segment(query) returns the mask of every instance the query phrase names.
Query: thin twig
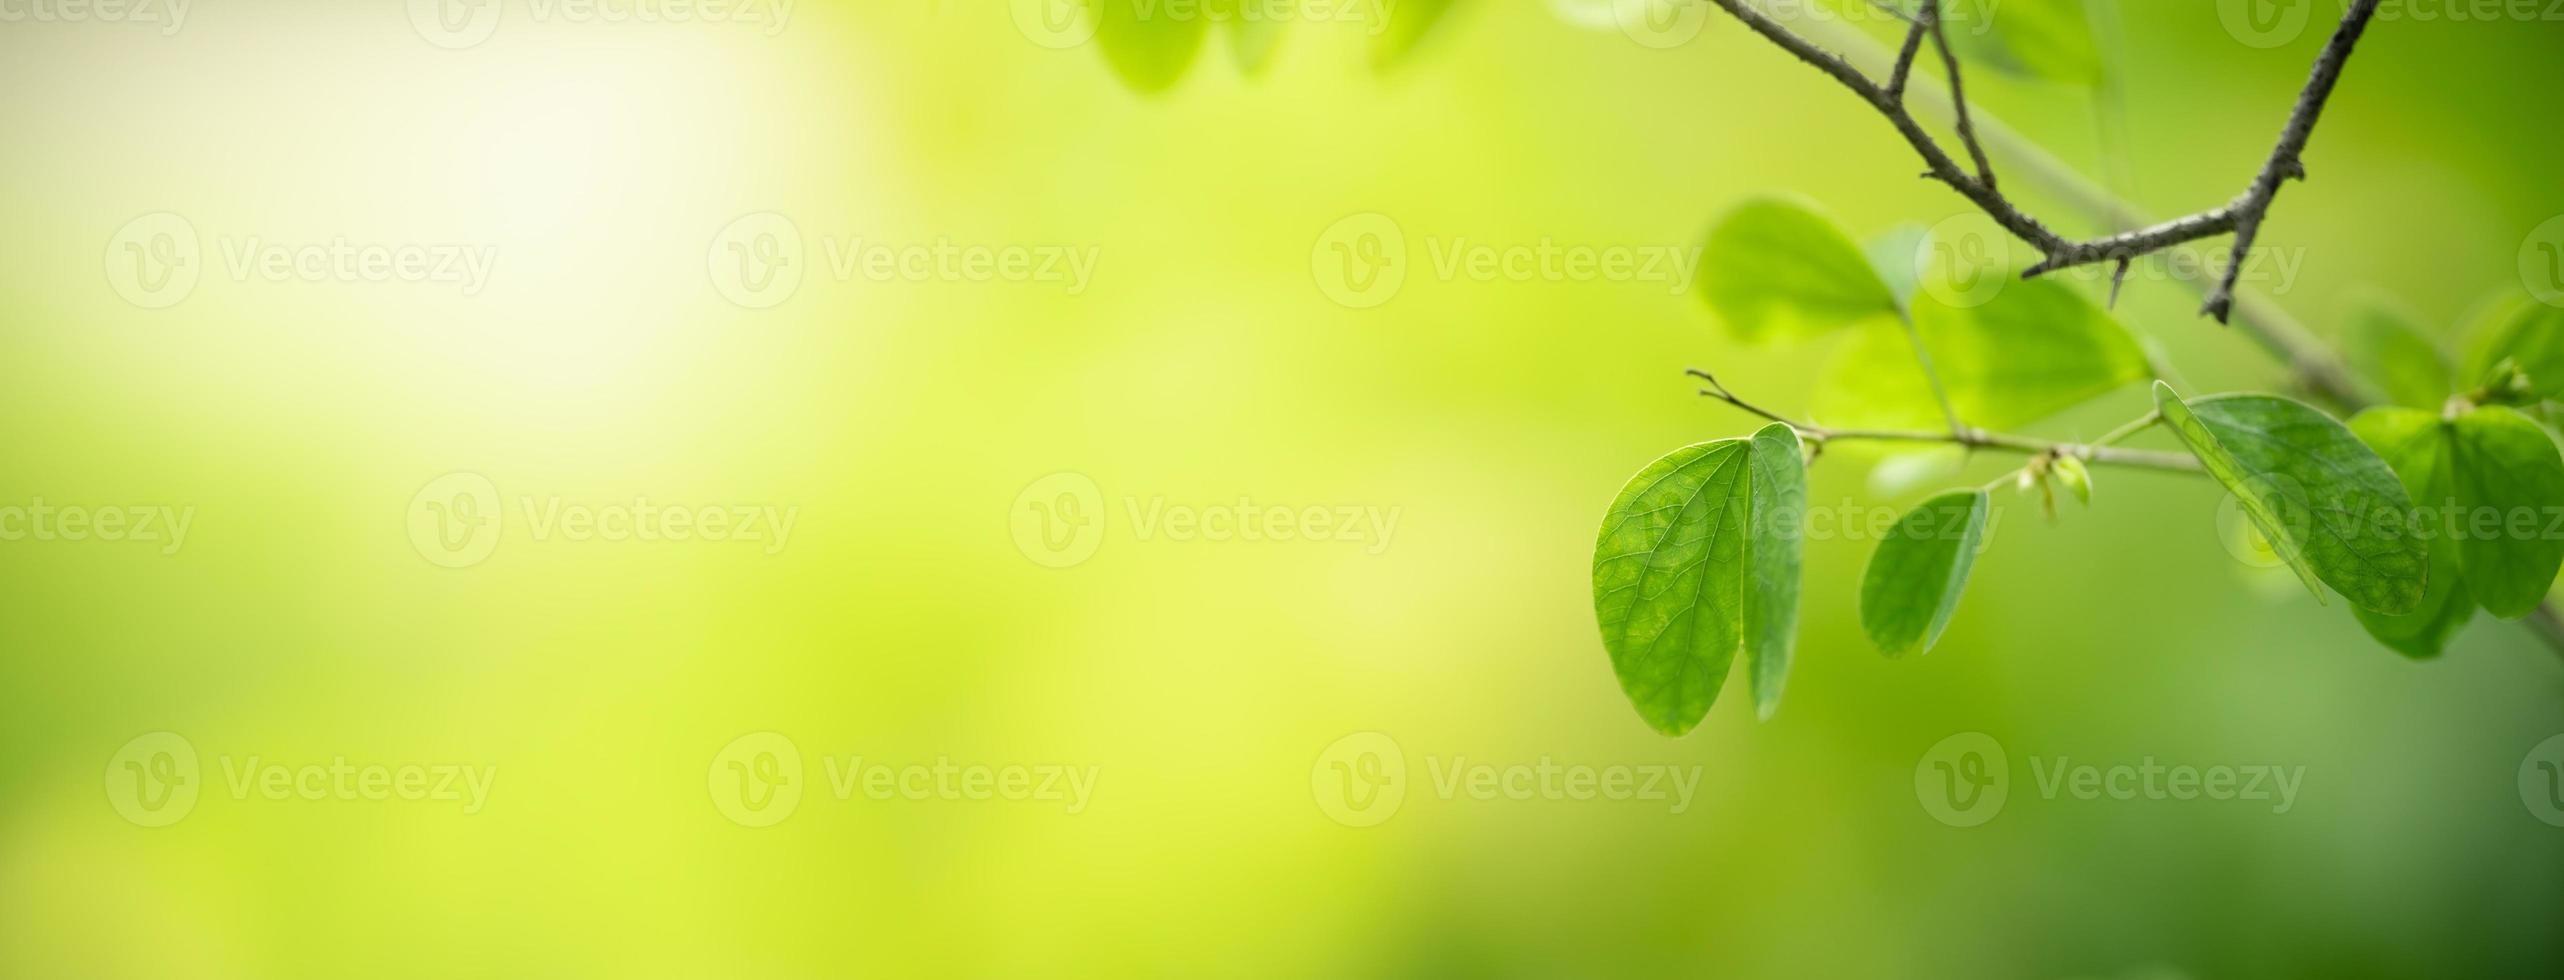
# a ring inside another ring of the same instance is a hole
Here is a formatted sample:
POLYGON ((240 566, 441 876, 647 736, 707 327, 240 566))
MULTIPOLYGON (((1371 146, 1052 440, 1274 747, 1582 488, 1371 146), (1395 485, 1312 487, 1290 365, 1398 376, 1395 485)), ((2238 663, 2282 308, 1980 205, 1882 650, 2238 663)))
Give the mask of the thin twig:
POLYGON ((1948 41, 1941 14, 1941 0, 1924 0, 1923 21, 1930 31, 1938 54, 1945 66, 1956 131, 1975 164, 1979 182, 1989 192, 1996 190, 1996 177, 1990 160, 1977 137, 1964 93, 1960 64, 1948 41))
POLYGON ((2343 20, 2319 56, 2276 148, 2246 195, 2233 208, 2238 218, 2227 268, 2217 286, 2207 296, 2202 311, 2224 322, 2231 311, 2234 286, 2261 224, 2281 185, 2289 178, 2304 179, 2305 173, 2301 156, 2353 50, 2379 5, 2379 0, 2353 0, 2343 20))
POLYGON ((1686 373, 1708 384, 1700 393, 1760 418, 1792 427, 1805 440, 1820 445, 1835 442, 1858 441, 1950 445, 2028 455, 2072 456, 2091 463, 2185 473, 2204 472, 2198 460, 2186 454, 2118 448, 2101 443, 2074 443, 2053 441, 1964 427, 1954 431, 1836 429, 1792 419, 1740 398, 1705 370, 1691 369, 1686 373))

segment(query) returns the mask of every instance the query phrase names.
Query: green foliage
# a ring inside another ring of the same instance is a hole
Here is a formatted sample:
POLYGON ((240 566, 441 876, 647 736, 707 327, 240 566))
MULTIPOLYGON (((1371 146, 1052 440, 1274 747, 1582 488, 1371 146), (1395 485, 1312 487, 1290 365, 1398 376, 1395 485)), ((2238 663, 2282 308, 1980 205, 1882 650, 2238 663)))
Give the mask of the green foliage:
MULTIPOLYGON (((1656 461, 1626 485, 1604 520, 1592 573, 1598 618, 1620 683, 1647 724, 1676 736, 1696 726, 1714 703, 1740 647, 1747 654, 1757 715, 1771 717, 1785 688, 1802 586, 1800 528, 1807 493, 1803 436, 1914 447, 1879 464, 1873 484, 1899 483, 1903 469, 1938 480, 1955 474, 1971 450, 1997 449, 2030 457, 2009 479, 2039 493, 2052 520, 2059 488, 2090 505, 2093 461, 2182 469, 2161 453, 1983 435, 2036 422, 2154 375, 2154 362, 2133 334, 2081 291, 2057 278, 2007 282, 1990 294, 1915 274, 1924 233, 1904 227, 1860 245, 1811 207, 1790 198, 1753 198, 1715 221, 1699 263, 1700 296, 1732 335, 1748 341, 1802 340, 1849 332, 1811 397, 1821 426, 1775 422, 1753 436, 1696 445, 1656 461)), ((2548 411, 2564 387, 2564 310, 2513 302, 2484 315, 2462 373, 2408 319, 2374 303, 2344 327, 2343 360, 2399 406, 2368 411, 2352 426, 2289 398, 2247 392, 2188 401, 2157 380, 2156 416, 2321 602, 2337 591, 2379 643, 2414 659, 2438 657, 2479 607, 2511 619, 2536 610, 2564 564, 2564 539, 2522 522, 2564 502, 2564 455, 2530 412, 2548 411)), ((1946 491, 1903 515, 1870 556, 1860 585, 1859 618, 1870 640, 1890 658, 1929 652, 1953 619, 1991 521, 1987 490, 1946 491)), ((2037 6, 2017 8, 2015 41, 2049 28, 2081 31, 2080 14, 2037 6)), ((2022 57, 2055 77, 2079 78, 2071 46, 2022 57)), ((2112 433, 2106 444, 2147 427, 2142 418, 2112 433)), ((1718 388, 1741 408, 1778 419, 1718 388)))
POLYGON ((2345 327, 2342 343, 2344 358, 2352 369, 2375 384, 2392 404, 2436 411, 2452 393, 2452 370, 2445 355, 2402 314, 2373 302, 2353 313, 2345 327))
POLYGON ((2428 544, 2414 533, 2412 500, 2395 473, 2342 423, 2302 403, 2270 395, 2225 395, 2185 403, 2167 384, 2156 383, 2157 402, 2166 422, 2215 479, 2236 497, 2247 517, 2320 600, 2327 584, 2359 607, 2391 615, 2409 615, 2422 606, 2428 544))
POLYGON ((1777 424, 1749 439, 1729 439, 1689 447, 1655 461, 1628 482, 1606 515, 1593 566, 1593 593, 1603 638, 1622 686, 1641 717, 1662 733, 1679 736, 1699 723, 1715 701, 1741 645, 1750 652, 1759 709, 1768 716, 1783 685, 1795 623, 1803 486, 1797 435, 1777 424))
POLYGON ((1896 296, 1870 265, 1861 250, 1828 219, 1801 202, 1783 198, 1759 198, 1735 207, 1714 224, 1698 260, 1697 290, 1716 315, 1735 335, 1748 340, 1795 339, 1822 335, 1860 322, 1894 314, 1898 307, 1896 296))
POLYGON ((1861 621, 1872 642, 1890 658, 1926 652, 1937 642, 1955 611, 1980 547, 1991 503, 1983 490, 1954 491, 1932 498, 1901 517, 1873 553, 1863 577, 1860 602, 1861 621))
MULTIPOLYGON (((1913 298, 1912 323, 1957 413, 1973 425, 2007 428, 2035 421, 2152 376, 2142 347, 2110 315, 2062 281, 2032 280, 2009 283, 1987 303, 1967 307, 1943 301, 1944 290, 1924 289, 1913 298)), ((1830 365, 1816 395, 1817 414, 1837 424, 1862 427, 1927 427, 1941 425, 1942 415, 1901 325, 1890 322, 1864 328, 1830 365)))

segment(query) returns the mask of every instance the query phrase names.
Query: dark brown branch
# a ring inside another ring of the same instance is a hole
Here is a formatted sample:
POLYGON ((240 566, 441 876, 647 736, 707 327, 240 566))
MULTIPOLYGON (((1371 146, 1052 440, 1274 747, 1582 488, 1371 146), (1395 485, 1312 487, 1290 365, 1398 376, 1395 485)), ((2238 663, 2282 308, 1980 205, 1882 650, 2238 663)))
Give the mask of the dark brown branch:
POLYGON ((1883 87, 1851 64, 1772 19, 1747 0, 1711 0, 1750 29, 1850 89, 1886 118, 1928 165, 1924 176, 1949 185, 2011 234, 2038 249, 2044 258, 2024 272, 2025 277, 2102 262, 2125 264, 2147 254, 2229 232, 2236 235, 2223 281, 2209 291, 2203 312, 2227 322, 2233 303, 2233 285, 2281 182, 2305 176, 2301 154, 2355 44, 2374 15, 2379 0, 2353 0, 2337 32, 2319 58, 2267 165, 2244 194, 2228 205, 2137 230, 2080 242, 2065 239, 1998 191, 1991 163, 1979 140, 1964 97, 1958 62, 1952 55, 1940 22, 1941 0, 1924 0, 1888 84, 1883 87), (1927 31, 1948 68, 1954 124, 1976 169, 1972 175, 1958 163, 1903 105, 1915 52, 1927 31))
POLYGON ((2230 209, 2235 215, 2235 236, 2224 275, 2206 299, 2202 311, 2224 323, 2231 312, 2234 286, 2260 226, 2281 185, 2289 178, 2304 179, 2305 173, 2301 156, 2354 48, 2376 12, 2380 0, 2353 0, 2345 17, 2317 59, 2307 82, 2272 154, 2246 194, 2230 209))
POLYGON ((1989 191, 1995 190, 1996 180, 1992 164, 1977 137, 1963 89, 1960 64, 1948 42, 1941 13, 1941 0, 1924 0, 1923 22, 1928 26, 1939 57, 1945 65, 1951 103, 1953 110, 1955 130, 1974 161, 1980 183, 1989 191))

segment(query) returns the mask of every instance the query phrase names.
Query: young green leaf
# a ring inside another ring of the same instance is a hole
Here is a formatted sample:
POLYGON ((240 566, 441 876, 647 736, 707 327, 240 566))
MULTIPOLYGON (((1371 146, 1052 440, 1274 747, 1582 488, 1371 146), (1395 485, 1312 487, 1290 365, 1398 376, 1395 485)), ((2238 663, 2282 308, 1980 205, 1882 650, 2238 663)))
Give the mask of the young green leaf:
POLYGON ((1702 297, 1729 330, 1748 341, 1813 337, 1866 320, 1895 314, 1898 299, 1849 238, 1828 219, 1801 202, 1780 198, 1757 198, 1733 208, 1714 224, 1697 261, 1697 287, 1702 297))
POLYGON ((1743 613, 1743 635, 1758 717, 1768 719, 1775 713, 1782 696, 1794 644, 1801 577, 1802 522, 1806 506, 1805 466, 1802 443, 1795 429, 1775 422, 1756 433, 1751 443, 1750 504, 1747 544, 1750 574, 1743 613))
POLYGON ((1088 0, 1088 8, 1096 26, 1095 40, 1112 69, 1130 89, 1147 95, 1172 89, 1193 62, 1209 25, 1205 17, 1169 17, 1163 9, 1154 10, 1118 0, 1088 0))
POLYGON ((2083 0, 2007 0, 2000 4, 1948 4, 1945 32, 1965 59, 1979 59, 2014 75, 2088 87, 2099 82, 2105 72, 2083 0))
MULTIPOLYGON (((2106 312, 2061 281, 2038 279, 2008 283, 1991 301, 1977 306, 1953 306, 1938 297, 1951 291, 1927 289, 1915 295, 1911 314, 1916 332, 1960 417, 1977 426, 2007 428, 2029 423, 2150 377, 2147 357, 2131 335, 2106 312)), ((1815 397, 1816 415, 1837 426, 1892 428, 1939 427, 1946 424, 1901 325, 1890 320, 1862 329, 1829 365, 1815 397)))
POLYGON ((1636 710, 1649 725, 1668 735, 1684 735, 1706 715, 1726 678, 1742 637, 1747 561, 1745 536, 1750 507, 1750 443, 1741 438, 1688 447, 1661 458, 1637 474, 1623 489, 1606 516, 1596 548, 1593 582, 1598 621, 1618 678, 1636 710))
POLYGON ((2082 504, 2089 505, 2091 498, 2091 477, 2088 467, 2080 458, 2069 455, 2061 455, 2054 462, 2052 470, 2059 482, 2063 483, 2082 504))
POLYGON ((2509 297, 2492 302, 2477 314, 2463 380, 2466 385, 2477 386, 2497 383, 2497 370, 2507 363, 2525 377, 2525 388, 2519 391, 2495 390, 2493 394, 2523 402, 2564 397, 2564 309, 2539 303, 2525 297, 2509 297))
MULTIPOLYGON (((2437 413, 2393 407, 2367 410, 2351 420, 2350 429, 2393 469, 2425 512, 2453 506, 2455 492, 2449 475, 2447 429, 2437 413)), ((2471 619, 2477 605, 2464 583, 2457 545, 2443 537, 2429 551, 2428 577, 2420 606, 2410 615, 2392 616, 2354 607, 2355 616, 2372 637, 2391 649, 2417 660, 2439 657, 2449 640, 2471 619)))
POLYGON ((2564 461, 2550 436, 2532 421, 2506 408, 2491 405, 2458 417, 2449 427, 2448 467, 2457 505, 2458 550, 2469 590, 2488 612, 2501 619, 2519 619, 2536 610, 2564 564, 2564 540, 2548 533, 2548 509, 2564 501, 2564 461))
POLYGON ((1900 518, 1870 558, 1861 588, 1860 611, 1864 630, 1879 649, 1891 658, 1929 651, 1943 633, 1961 597, 1980 546, 1990 508, 1989 496, 1982 490, 1954 491, 1932 498, 1900 518))
POLYGON ((2375 384, 2395 404, 2430 410, 2439 409, 2452 392, 2451 368, 2445 355, 2403 315, 2381 305, 2368 305, 2352 315, 2346 326, 2342 344, 2347 363, 2360 375, 2375 384))
POLYGON ((2421 606, 2426 577, 2427 545, 2413 530, 2411 498, 2395 473, 2341 423, 2301 403, 2269 395, 2226 395, 2185 403, 2167 384, 2156 383, 2157 403, 2168 425, 2215 479, 2236 497, 2246 515, 2321 601, 2327 584, 2360 607, 2392 615, 2409 615, 2421 606))

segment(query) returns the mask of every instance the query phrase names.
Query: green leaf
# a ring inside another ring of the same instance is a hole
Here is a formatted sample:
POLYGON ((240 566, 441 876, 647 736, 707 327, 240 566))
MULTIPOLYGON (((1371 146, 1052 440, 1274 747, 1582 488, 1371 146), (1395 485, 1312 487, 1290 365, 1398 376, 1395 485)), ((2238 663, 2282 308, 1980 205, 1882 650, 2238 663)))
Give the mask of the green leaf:
POLYGON ((1375 71, 1385 71, 1403 64, 1428 37, 1438 32, 1437 27, 1446 21, 1459 0, 1401 0, 1383 6, 1388 22, 1384 28, 1378 28, 1372 43, 1372 61, 1375 71))
POLYGON ((1095 19, 1095 40, 1114 72, 1133 90, 1147 95, 1167 91, 1179 81, 1197 54, 1210 21, 1202 16, 1172 17, 1162 5, 1151 7, 1119 0, 1087 0, 1090 13, 1095 19))
MULTIPOLYGON (((2030 423, 2151 376, 2143 349, 2114 318, 2061 281, 2042 279, 2009 283, 1990 301, 1978 306, 1952 306, 1939 297, 1951 292, 1926 288, 1913 298, 1913 324, 1960 417, 1972 425, 2004 429, 2030 423)), ((1831 426, 1888 428, 1941 428, 1945 423, 1901 325, 1891 321, 1864 328, 1830 363, 1814 399, 1816 416, 1831 426)))
POLYGON ((2494 395, 2525 402, 2564 397, 2564 309, 2539 303, 2525 297, 2511 297, 2492 303, 2477 315, 2463 379, 2470 386, 2494 385, 2494 395), (2502 383, 2505 366, 2514 367, 2525 380, 2516 391, 2502 383))
POLYGON ((1989 497, 1983 490, 1952 491, 1932 498, 1901 517, 1871 556, 1862 582, 1860 610, 1863 627, 1874 644, 1890 658, 1927 652, 1939 639, 1956 609, 1980 547, 1990 507, 1989 497))
POLYGON ((2427 544, 2413 532, 2411 498, 2396 474, 2341 423, 2301 403, 2270 395, 2226 395, 2185 403, 2167 384, 2156 383, 2157 403, 2168 425, 2220 484, 2233 494, 2250 520, 2321 601, 2327 584, 2360 607, 2393 615, 2409 615, 2421 606, 2426 578, 2427 544))
POLYGON ((1757 714, 1767 719, 1776 710, 1786 678, 1796 628, 1805 504, 1804 455, 1794 429, 1773 423, 1749 439, 1722 440, 1685 448, 1656 461, 1630 480, 1607 513, 1597 544, 1592 578, 1598 621, 1621 686, 1644 721, 1664 734, 1681 735, 1696 726, 1716 700, 1741 645, 1747 654, 1757 714))
POLYGON ((2458 417, 2449 427, 2448 468, 2457 508, 2458 551, 2469 591, 2495 617, 2515 620, 2530 614, 2543 601, 2564 561, 2564 540, 2547 532, 2550 509, 2564 503, 2564 461, 2550 436, 2534 422, 2506 408, 2491 405, 2458 417))
POLYGON ((1775 713, 1783 693, 1794 644, 1801 578, 1802 525, 1806 507, 1805 459, 1800 438, 1791 426, 1775 423, 1757 432, 1751 444, 1750 532, 1747 539, 1750 575, 1743 616, 1744 641, 1758 717, 1768 720, 1775 713))
MULTIPOLYGON (((2392 407, 2366 410, 2350 422, 2351 430, 2394 470, 2412 497, 2428 512, 2431 508, 2454 505, 2454 490, 2449 476, 2447 431, 2437 413, 2392 407)), ((2476 603, 2464 584, 2458 548, 2443 539, 2441 545, 2429 548, 2428 579, 2420 606, 2410 615, 2392 616, 2354 607, 2354 615, 2371 636, 2389 648, 2415 659, 2435 658, 2443 652, 2448 642, 2473 616, 2476 603)))
POLYGON ((1657 460, 1629 481, 1608 512, 1596 548, 1593 583, 1598 620, 1620 684, 1643 720, 1668 736, 1685 734, 1703 718, 1717 697, 1741 640, 1747 558, 1744 537, 1750 503, 1750 443, 1733 438, 1689 447, 1657 460))
POLYGON ((1828 219, 1803 203, 1783 198, 1757 198, 1733 208, 1714 224, 1697 261, 1697 287, 1706 303, 1731 331, 1747 341, 1812 337, 1897 311, 1897 298, 1849 238, 1828 219))
POLYGON ((2445 355, 2403 315, 2384 306, 2369 304, 2353 314, 2346 325, 2343 340, 2344 356, 2353 370, 2378 386, 2391 403, 2437 411, 2452 393, 2451 368, 2445 355))
POLYGON ((1945 32, 1964 61, 1977 60, 2014 75, 2089 87, 2103 79, 2104 67, 2085 8, 2085 0, 2006 0, 1999 4, 1952 4, 1945 16, 1945 32))

